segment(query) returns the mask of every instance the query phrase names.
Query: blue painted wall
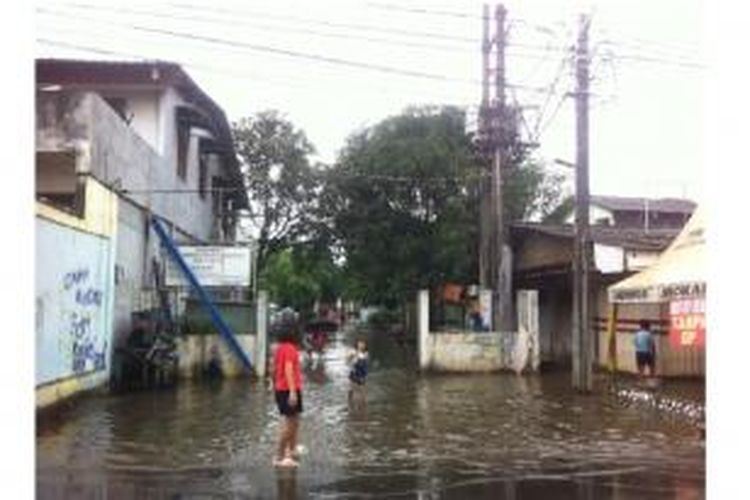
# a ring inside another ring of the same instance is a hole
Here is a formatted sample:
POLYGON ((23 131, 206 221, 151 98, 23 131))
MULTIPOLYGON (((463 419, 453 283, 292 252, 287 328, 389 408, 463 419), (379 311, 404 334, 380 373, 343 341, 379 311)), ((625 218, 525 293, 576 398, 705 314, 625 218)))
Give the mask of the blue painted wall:
POLYGON ((39 385, 79 374, 94 372, 108 372, 112 342, 112 325, 114 265, 113 246, 109 238, 84 232, 37 217, 36 222, 36 317, 36 356, 35 383, 39 385))

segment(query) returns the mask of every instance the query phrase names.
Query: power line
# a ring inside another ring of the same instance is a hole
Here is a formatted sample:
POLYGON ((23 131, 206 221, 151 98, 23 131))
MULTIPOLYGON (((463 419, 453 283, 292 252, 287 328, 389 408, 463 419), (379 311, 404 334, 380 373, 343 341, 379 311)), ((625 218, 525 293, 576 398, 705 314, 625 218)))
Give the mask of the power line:
POLYGON ((447 17, 466 19, 482 19, 482 16, 470 14, 463 12, 429 9, 413 7, 407 7, 397 4, 374 2, 366 2, 366 5, 371 8, 383 10, 404 12, 418 14, 426 14, 447 17))
POLYGON ((164 19, 192 21, 205 24, 229 24, 247 26, 262 30, 269 30, 279 32, 304 33, 324 37, 363 41, 408 47, 422 48, 445 51, 453 51, 466 52, 467 49, 452 45, 442 45, 401 40, 396 40, 392 38, 375 37, 364 35, 356 35, 341 33, 326 32, 305 28, 290 28, 274 25, 253 23, 240 18, 224 19, 210 18, 203 15, 191 15, 138 10, 128 8, 101 6, 92 4, 70 3, 69 7, 106 12, 123 13, 164 19))
MULTIPOLYGON (((402 35, 433 38, 475 44, 481 43, 478 38, 460 37, 436 33, 412 31, 378 27, 360 24, 337 23, 326 21, 299 18, 261 13, 262 17, 273 18, 286 21, 293 20, 310 24, 316 24, 351 29, 362 29, 402 35)), ((482 16, 452 11, 444 11, 421 8, 405 7, 394 4, 370 2, 369 6, 374 8, 423 14, 429 14, 470 19, 481 19, 482 16)), ((704 68, 701 64, 682 60, 678 61, 672 59, 626 54, 621 59, 647 62, 662 63, 685 67, 704 68)), ((258 13, 245 10, 215 8, 215 7, 206 8, 192 4, 174 3, 175 7, 196 11, 222 12, 234 14, 241 13, 258 15, 258 13)), ((514 18, 513 22, 531 27, 538 31, 553 35, 555 31, 548 26, 530 22, 520 18, 514 18)), ((520 44, 509 44, 517 47, 530 50, 559 52, 561 48, 520 44)), ((668 47, 666 43, 637 38, 632 38, 641 44, 629 44, 640 47, 644 45, 668 47)), ((428 44, 407 43, 406 46, 421 46, 425 48, 433 48, 428 44)), ((382 43, 399 43, 385 39, 376 39, 370 38, 370 41, 378 41, 382 43)), ((342 34, 314 32, 322 36, 338 36, 342 34)), ((90 4, 73 3, 69 5, 86 5, 94 8, 98 8, 90 4)), ((369 38, 357 35, 351 37, 366 40, 369 38)), ((682 48, 677 50, 689 51, 694 49, 688 48, 682 48)), ((509 54, 520 58, 523 54, 509 54)), ((613 42, 627 45, 629 42, 613 42)), ((564 25, 563 21, 556 24, 564 25)), ((440 47, 449 50, 453 50, 446 47, 440 47)))
POLYGON ((556 105, 552 113, 546 121, 539 128, 537 133, 539 138, 543 134, 552 122, 558 113, 565 101, 568 97, 570 96, 566 93, 561 96, 556 105))
MULTIPOLYGON (((42 8, 37 8, 40 12, 63 17, 88 20, 95 22, 103 22, 107 24, 133 30, 167 36, 175 38, 192 40, 216 45, 227 46, 237 50, 244 49, 274 54, 283 56, 358 68, 410 77, 468 85, 480 85, 478 80, 460 78, 399 68, 361 61, 356 61, 323 55, 299 52, 292 50, 215 37, 192 34, 164 29, 147 27, 125 23, 119 23, 108 20, 104 20, 71 15, 63 12, 52 11, 42 8)), ((521 90, 537 92, 546 92, 546 88, 535 87, 515 84, 508 85, 521 90)))
POLYGON ((46 38, 37 38, 36 41, 43 44, 63 48, 87 52, 100 55, 116 57, 123 57, 148 62, 164 62, 177 63, 187 68, 191 68, 199 70, 205 70, 237 77, 250 77, 265 81, 276 85, 280 84, 303 89, 303 85, 295 85, 295 83, 303 84, 307 82, 303 80, 283 79, 270 78, 260 75, 244 71, 238 71, 214 66, 191 62, 186 60, 180 60, 155 58, 127 52, 110 50, 46 38))
MULTIPOLYGON (((305 53, 287 49, 209 36, 199 35, 159 28, 155 28, 91 18, 82 18, 97 22, 104 22, 111 25, 149 33, 159 34, 175 38, 187 39, 236 48, 244 48, 250 50, 274 54, 283 56, 352 67, 419 78, 447 81, 455 81, 464 83, 471 80, 460 79, 428 73, 391 67, 383 65, 345 59, 317 54, 305 53)), ((70 18, 83 19, 79 16, 75 16, 62 12, 53 11, 43 8, 36 9, 44 13, 70 18)))
MULTIPOLYGON (((198 63, 182 59, 169 59, 150 57, 135 53, 111 50, 75 43, 44 38, 36 38, 37 42, 46 45, 111 57, 132 59, 152 62, 156 61, 178 63, 186 68, 201 71, 208 71, 214 74, 220 74, 239 79, 250 78, 261 81, 268 85, 283 85, 293 89, 302 90, 316 89, 315 82, 309 79, 303 80, 290 78, 285 76, 276 78, 245 71, 198 63)), ((397 91, 417 93, 423 92, 423 88, 405 86, 400 83, 394 84, 381 80, 369 80, 359 84, 380 92, 393 93, 397 91)), ((450 99, 447 95, 440 98, 442 103, 450 99)), ((455 106, 468 106, 463 102, 456 102, 455 106)), ((432 98, 438 98, 437 94, 432 98)))
POLYGON ((554 78, 553 82, 550 86, 549 93, 546 95, 544 103, 541 108, 538 121, 535 126, 536 138, 538 140, 542 132, 542 128, 541 127, 544 116, 551 100, 555 94, 558 84, 563 75, 566 68, 570 60, 564 57, 561 61, 554 78))
POLYGON ((694 62, 679 61, 666 59, 655 57, 630 54, 622 54, 614 53, 613 56, 615 59, 628 60, 647 63, 654 63, 664 65, 668 65, 693 69, 707 69, 706 65, 700 63, 694 62))
POLYGON ((475 45, 481 42, 479 38, 460 37, 458 36, 439 33, 406 30, 354 23, 342 23, 313 19, 282 15, 276 15, 243 9, 231 9, 215 7, 207 7, 201 5, 178 3, 173 3, 169 5, 188 10, 199 11, 220 12, 234 15, 241 14, 265 17, 271 19, 277 19, 285 21, 289 21, 302 22, 308 24, 314 24, 340 28, 362 30, 408 36, 426 38, 430 38, 468 43, 475 45))
MULTIPOLYGON (((187 20, 205 24, 218 24, 222 25, 231 24, 247 26, 262 30, 270 30, 276 32, 303 33, 324 37, 351 40, 360 40, 372 43, 394 45, 400 47, 424 49, 443 52, 447 51, 464 53, 468 53, 468 49, 452 45, 428 43, 399 40, 389 38, 328 32, 303 28, 292 29, 281 26, 254 23, 235 18, 229 20, 193 15, 169 14, 160 12, 137 10, 127 8, 99 6, 90 4, 78 3, 72 3, 66 5, 74 8, 84 8, 88 11, 123 13, 163 19, 182 20, 187 20)), ((534 53, 541 51, 554 51, 554 48, 520 44, 510 44, 521 50, 511 52, 507 55, 516 58, 523 58, 545 60, 550 59, 534 53)), ((472 42, 480 43, 478 39, 472 42)))
MULTIPOLYGON (((37 42, 47 45, 100 55, 121 58, 126 58, 149 62, 159 61, 177 63, 188 69, 208 71, 239 79, 244 79, 248 77, 265 82, 268 85, 283 85, 293 89, 304 90, 315 88, 315 83, 309 79, 305 80, 291 79, 287 77, 271 78, 241 70, 230 69, 192 62, 185 60, 171 59, 167 60, 160 58, 147 57, 139 54, 110 50, 78 44, 42 38, 38 38, 37 42)), ((395 85, 378 80, 376 81, 367 81, 360 84, 379 92, 394 93, 399 90, 406 92, 420 92, 424 90, 416 87, 405 87, 399 83, 395 85)), ((455 103, 456 107, 466 106, 466 103, 455 103)), ((440 102, 446 102, 447 97, 442 97, 440 102)))
POLYGON ((650 51, 659 50, 673 53, 673 55, 678 52, 684 55, 692 54, 698 51, 699 47, 694 45, 688 45, 650 39, 646 39, 638 37, 633 37, 626 35, 617 34, 613 37, 607 30, 600 31, 606 39, 612 40, 617 44, 627 46, 636 47, 640 49, 645 48, 650 51))

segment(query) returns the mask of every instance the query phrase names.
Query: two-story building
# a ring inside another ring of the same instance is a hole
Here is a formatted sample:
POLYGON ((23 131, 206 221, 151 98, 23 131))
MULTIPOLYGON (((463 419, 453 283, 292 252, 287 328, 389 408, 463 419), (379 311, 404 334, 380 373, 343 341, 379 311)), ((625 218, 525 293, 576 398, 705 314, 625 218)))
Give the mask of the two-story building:
POLYGON ((222 109, 176 64, 161 62, 115 62, 43 59, 36 62, 36 382, 39 407, 77 391, 102 384, 107 379, 113 346, 122 343, 130 330, 132 313, 155 306, 154 270, 163 271, 163 260, 158 240, 149 221, 153 215, 163 218, 177 243, 231 242, 236 238, 237 212, 249 205, 228 122, 222 109))

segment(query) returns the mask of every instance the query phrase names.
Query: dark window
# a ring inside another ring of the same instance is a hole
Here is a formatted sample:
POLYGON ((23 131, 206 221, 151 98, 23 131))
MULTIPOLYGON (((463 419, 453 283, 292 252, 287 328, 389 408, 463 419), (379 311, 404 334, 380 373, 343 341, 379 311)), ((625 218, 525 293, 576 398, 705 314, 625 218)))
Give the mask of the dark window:
POLYGON ((67 151, 36 152, 36 184, 35 188, 37 200, 50 205, 79 217, 83 217, 84 212, 85 192, 83 179, 76 174, 76 162, 74 153, 67 151))
POLYGON ((119 97, 105 97, 104 99, 111 108, 119 115, 121 119, 127 123, 129 123, 129 119, 127 115, 127 103, 126 99, 119 97))
POLYGON ((221 181, 220 177, 216 176, 212 176, 211 184, 212 190, 212 206, 214 214, 218 214, 220 210, 221 194, 219 190, 221 186, 221 181))
POLYGON ((206 197, 207 180, 208 170, 208 155, 202 152, 199 156, 199 171, 198 188, 201 199, 205 199, 206 197))
POLYGON ((187 176, 188 153, 190 142, 190 128, 187 122, 178 119, 177 124, 177 172, 179 177, 184 180, 187 176))

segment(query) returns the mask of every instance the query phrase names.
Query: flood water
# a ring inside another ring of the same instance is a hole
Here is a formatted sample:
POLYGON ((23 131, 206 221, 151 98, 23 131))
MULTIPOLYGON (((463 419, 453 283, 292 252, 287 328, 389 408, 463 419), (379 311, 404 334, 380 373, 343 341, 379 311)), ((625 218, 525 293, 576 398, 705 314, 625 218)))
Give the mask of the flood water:
MULTIPOLYGON (((37 498, 50 499, 344 498, 641 499, 696 499, 705 497, 705 449, 689 417, 616 395, 600 378, 594 395, 575 395, 570 389, 570 376, 565 372, 525 377, 508 374, 478 375, 418 375, 412 349, 387 338, 371 343, 372 370, 367 384, 367 403, 365 409, 349 409, 347 397, 349 383, 344 358, 349 339, 339 338, 329 348, 322 363, 306 371, 301 441, 307 450, 297 471, 278 471, 271 467, 279 421, 272 392, 264 384, 230 379, 218 384, 183 383, 177 389, 85 398, 40 423, 37 433, 37 498)), ((657 390, 700 404, 703 388, 691 383, 673 383, 657 390)))

